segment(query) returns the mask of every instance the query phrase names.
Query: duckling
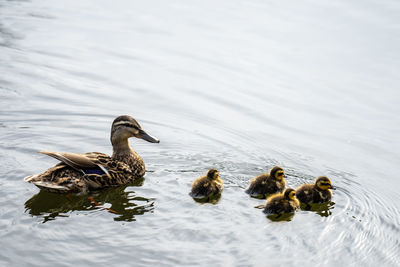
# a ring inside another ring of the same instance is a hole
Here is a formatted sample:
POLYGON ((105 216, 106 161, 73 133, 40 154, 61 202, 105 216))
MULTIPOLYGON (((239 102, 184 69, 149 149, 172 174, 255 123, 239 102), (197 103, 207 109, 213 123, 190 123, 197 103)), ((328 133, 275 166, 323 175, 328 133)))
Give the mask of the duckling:
POLYGON ((284 171, 282 168, 275 166, 270 170, 270 174, 262 174, 252 179, 248 188, 245 192, 251 196, 257 198, 266 198, 266 195, 271 194, 282 192, 285 188, 286 183, 284 177, 284 171))
POLYGON ((223 181, 220 179, 218 170, 214 169, 209 169, 206 175, 198 178, 192 183, 192 187, 190 195, 194 198, 206 198, 220 195, 223 189, 223 181))
POLYGON ((131 147, 128 140, 131 137, 139 138, 152 143, 159 143, 159 140, 147 134, 135 119, 127 115, 123 115, 118 117, 113 121, 111 129, 111 143, 113 147, 113 153, 111 157, 103 153, 98 152, 80 153, 69 153, 42 151, 38 152, 58 159, 60 163, 40 174, 28 176, 24 180, 34 184, 41 189, 58 193, 72 193, 85 192, 89 190, 125 184, 129 183, 141 177, 145 174, 145 165, 142 159, 131 147))
POLYGON ((290 213, 295 211, 299 208, 300 204, 296 197, 296 192, 295 190, 291 188, 287 188, 283 193, 279 193, 272 195, 267 199, 264 211, 265 213, 274 214, 290 213))
POLYGON ((316 179, 314 184, 304 184, 296 189, 296 195, 300 202, 305 204, 316 203, 321 203, 326 202, 331 200, 332 196, 330 189, 337 189, 331 185, 330 179, 324 176, 321 176, 316 179))

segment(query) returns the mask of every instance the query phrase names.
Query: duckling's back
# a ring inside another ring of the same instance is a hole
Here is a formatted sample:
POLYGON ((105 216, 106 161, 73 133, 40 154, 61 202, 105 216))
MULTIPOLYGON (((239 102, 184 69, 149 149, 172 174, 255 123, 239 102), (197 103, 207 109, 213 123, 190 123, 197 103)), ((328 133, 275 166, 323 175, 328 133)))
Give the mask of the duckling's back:
POLYGON ((277 194, 279 195, 275 196, 274 195, 269 198, 268 197, 267 203, 264 210, 265 213, 272 213, 276 214, 285 213, 289 213, 293 212, 299 208, 299 203, 297 199, 291 200, 285 198, 282 194, 277 194))
POLYGON ((302 185, 296 189, 296 196, 299 201, 305 203, 311 202, 313 201, 314 191, 314 184, 304 184, 302 185))
POLYGON ((285 187, 285 182, 284 180, 280 181, 273 180, 270 176, 269 174, 262 174, 252 179, 248 188, 245 192, 252 196, 253 197, 266 198, 264 197, 268 194, 273 194, 278 193, 283 191, 285 187))
POLYGON ((200 177, 194 181, 192 185, 192 189, 190 195, 195 198, 199 198, 212 195, 217 195, 221 193, 222 189, 222 184, 216 182, 211 180, 206 177, 200 177))
POLYGON ((264 211, 266 213, 273 213, 278 214, 284 212, 288 209, 288 201, 284 199, 284 196, 280 194, 276 194, 278 195, 273 195, 267 199, 266 205, 264 211))

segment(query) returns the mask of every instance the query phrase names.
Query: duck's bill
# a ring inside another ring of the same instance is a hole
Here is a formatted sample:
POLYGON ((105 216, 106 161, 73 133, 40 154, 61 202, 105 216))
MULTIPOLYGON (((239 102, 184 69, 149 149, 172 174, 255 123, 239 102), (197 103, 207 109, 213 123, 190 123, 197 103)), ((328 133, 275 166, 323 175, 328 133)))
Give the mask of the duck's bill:
POLYGON ((334 186, 331 186, 330 189, 334 190, 338 189, 334 186))
POLYGON ((160 141, 160 140, 156 138, 151 136, 144 131, 143 130, 139 130, 139 135, 141 139, 142 137, 142 139, 152 143, 159 143, 160 141))

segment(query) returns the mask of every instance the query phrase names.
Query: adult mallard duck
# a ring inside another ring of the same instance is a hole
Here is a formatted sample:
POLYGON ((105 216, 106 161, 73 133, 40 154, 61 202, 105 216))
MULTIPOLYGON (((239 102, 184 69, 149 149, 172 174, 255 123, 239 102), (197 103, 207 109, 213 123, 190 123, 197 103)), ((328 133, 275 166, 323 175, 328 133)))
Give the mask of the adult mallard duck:
POLYGON ((295 211, 299 208, 300 204, 296 197, 296 192, 294 189, 288 188, 283 192, 285 193, 279 193, 272 195, 267 199, 266 204, 264 211, 266 213, 272 214, 276 214, 291 213, 295 211))
POLYGON ((330 189, 337 189, 332 186, 330 179, 324 176, 321 176, 316 179, 314 184, 304 184, 296 189, 296 195, 300 202, 305 204, 320 203, 326 202, 331 200, 332 196, 330 189))
POLYGON ((256 177, 251 180, 248 188, 245 192, 251 196, 257 198, 266 198, 267 195, 282 192, 285 188, 286 183, 284 177, 284 170, 281 168, 276 166, 271 169, 269 174, 262 174, 256 177))
POLYGON ((221 194, 221 193, 223 189, 223 181, 220 179, 218 170, 214 169, 210 169, 205 176, 200 177, 195 180, 192 185, 191 193, 190 194, 193 198, 200 199, 214 197, 216 197, 221 194))
POLYGON ((159 140, 149 135, 144 131, 136 120, 130 116, 125 115, 117 117, 113 122, 111 129, 111 141, 113 148, 113 153, 111 157, 103 153, 98 152, 80 153, 69 153, 42 151, 38 152, 57 159, 62 162, 40 174, 30 176, 25 178, 25 181, 32 183, 40 188, 48 191, 60 193, 81 192, 85 192, 92 189, 96 189, 129 183, 145 174, 145 165, 142 159, 130 146, 128 139, 134 137, 142 139, 152 143, 159 143, 159 140))

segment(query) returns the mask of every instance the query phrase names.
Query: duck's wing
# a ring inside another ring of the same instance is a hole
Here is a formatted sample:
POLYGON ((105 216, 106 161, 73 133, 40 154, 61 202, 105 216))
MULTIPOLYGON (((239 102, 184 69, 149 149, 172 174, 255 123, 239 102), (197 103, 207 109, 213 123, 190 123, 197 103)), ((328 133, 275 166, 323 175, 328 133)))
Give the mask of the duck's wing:
MULTIPOLYGON (((76 170, 80 171, 86 174, 97 170, 102 173, 97 174, 106 174, 109 176, 107 169, 96 161, 95 153, 82 154, 74 153, 59 152, 43 151, 38 152, 52 157, 60 161, 76 170)), ((97 153, 99 154, 104 155, 103 153, 97 153)))

